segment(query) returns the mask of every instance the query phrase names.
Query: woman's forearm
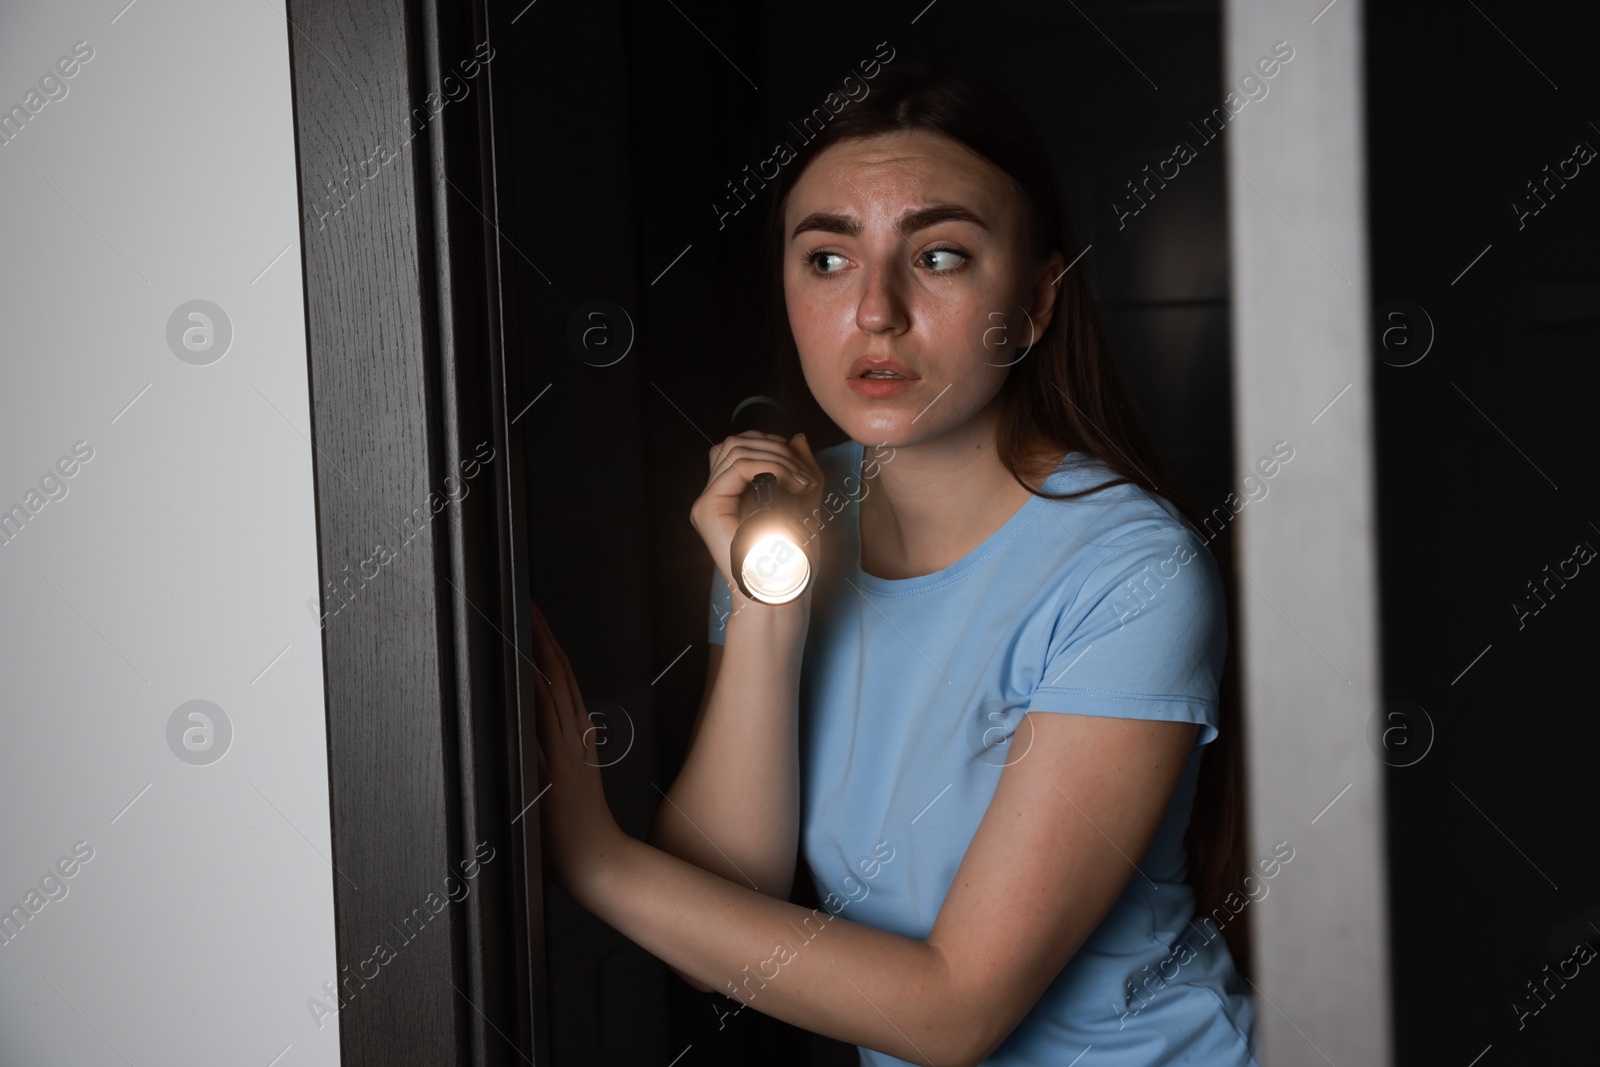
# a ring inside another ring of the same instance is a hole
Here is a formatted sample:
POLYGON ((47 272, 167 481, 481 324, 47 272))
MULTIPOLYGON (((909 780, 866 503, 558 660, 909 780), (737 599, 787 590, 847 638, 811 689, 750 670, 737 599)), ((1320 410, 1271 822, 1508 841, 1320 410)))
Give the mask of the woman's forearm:
POLYGON ((781 900, 789 899, 798 851, 799 789, 798 748, 798 680, 807 620, 802 608, 790 605, 780 610, 757 604, 728 618, 722 659, 708 703, 682 769, 656 812, 650 842, 707 870, 781 900))
MULTIPOLYGON (((939 950, 928 944, 755 892, 629 836, 608 853, 578 899, 591 912, 668 965, 757 1010, 813 1032, 888 1053, 911 1062, 953 1067, 970 1061, 975 1045, 973 1021, 939 950)), ((743 1010, 730 1001, 728 1011, 743 1010)))

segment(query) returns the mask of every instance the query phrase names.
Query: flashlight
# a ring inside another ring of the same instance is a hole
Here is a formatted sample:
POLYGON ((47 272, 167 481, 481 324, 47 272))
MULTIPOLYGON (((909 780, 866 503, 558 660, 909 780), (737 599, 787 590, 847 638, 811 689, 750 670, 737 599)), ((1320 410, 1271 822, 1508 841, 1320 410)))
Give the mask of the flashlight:
POLYGON ((780 501, 776 475, 763 471, 752 480, 756 507, 741 523, 732 539, 730 569, 741 592, 748 598, 772 605, 788 603, 803 594, 814 576, 811 562, 803 548, 806 538, 780 501))

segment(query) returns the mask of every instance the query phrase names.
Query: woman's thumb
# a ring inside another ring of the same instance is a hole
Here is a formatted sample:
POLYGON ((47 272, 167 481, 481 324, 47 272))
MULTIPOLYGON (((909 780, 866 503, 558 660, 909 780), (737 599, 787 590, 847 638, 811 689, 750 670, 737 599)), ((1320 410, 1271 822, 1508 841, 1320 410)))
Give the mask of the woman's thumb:
POLYGON ((807 467, 811 469, 814 475, 820 473, 820 467, 803 432, 795 435, 790 440, 791 445, 807 467))

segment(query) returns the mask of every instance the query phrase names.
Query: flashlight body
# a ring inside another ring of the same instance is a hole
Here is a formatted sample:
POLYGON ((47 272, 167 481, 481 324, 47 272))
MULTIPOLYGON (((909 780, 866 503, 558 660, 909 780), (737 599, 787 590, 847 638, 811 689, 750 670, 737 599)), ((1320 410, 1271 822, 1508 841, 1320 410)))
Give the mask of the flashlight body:
POLYGON ((803 531, 794 523, 780 497, 775 474, 763 471, 752 480, 756 508, 741 522, 730 544, 730 570, 742 594, 750 599, 773 605, 789 602, 801 596, 813 581, 814 570, 804 547, 806 539, 803 531))

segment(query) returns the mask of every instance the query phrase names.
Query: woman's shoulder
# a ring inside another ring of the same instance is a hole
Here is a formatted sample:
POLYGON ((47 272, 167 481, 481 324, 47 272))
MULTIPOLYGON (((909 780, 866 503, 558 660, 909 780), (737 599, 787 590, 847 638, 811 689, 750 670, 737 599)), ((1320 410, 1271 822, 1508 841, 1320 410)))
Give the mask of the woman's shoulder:
POLYGON ((1070 452, 1040 487, 1048 494, 1078 494, 1065 499, 1040 498, 1040 503, 1089 544, 1109 551, 1156 535, 1196 537, 1192 525, 1180 510, 1163 496, 1133 482, 1119 480, 1122 476, 1101 459, 1084 452, 1070 452))

